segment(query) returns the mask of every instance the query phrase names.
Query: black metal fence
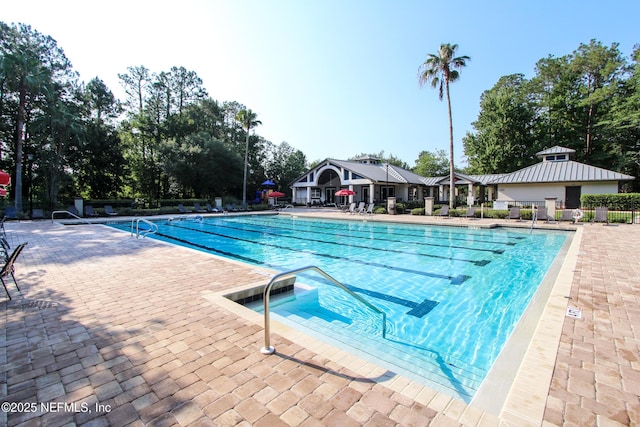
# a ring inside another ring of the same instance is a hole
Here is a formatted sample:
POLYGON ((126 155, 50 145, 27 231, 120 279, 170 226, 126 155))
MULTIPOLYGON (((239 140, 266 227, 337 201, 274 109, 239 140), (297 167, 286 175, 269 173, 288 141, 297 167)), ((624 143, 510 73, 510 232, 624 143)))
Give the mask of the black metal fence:
MULTIPOLYGON (((640 206, 632 200, 623 203, 619 202, 608 206, 605 204, 583 204, 579 209, 580 222, 590 222, 594 221, 596 208, 606 208, 607 218, 607 222, 614 223, 640 224, 640 206)), ((525 210, 530 210, 534 207, 546 207, 545 201, 507 201, 508 208, 514 207, 518 207, 525 210)), ((571 215, 566 214, 564 218, 573 218, 577 212, 573 209, 566 209, 562 201, 556 201, 556 212, 555 216, 556 220, 562 220, 564 211, 571 211, 571 215)))
POLYGON ((583 204, 580 209, 585 214, 581 221, 586 222, 593 221, 595 217, 595 209, 599 207, 603 207, 607 209, 607 222, 615 223, 640 224, 640 207, 635 202, 631 201, 625 204, 616 203, 616 205, 608 206, 583 204))

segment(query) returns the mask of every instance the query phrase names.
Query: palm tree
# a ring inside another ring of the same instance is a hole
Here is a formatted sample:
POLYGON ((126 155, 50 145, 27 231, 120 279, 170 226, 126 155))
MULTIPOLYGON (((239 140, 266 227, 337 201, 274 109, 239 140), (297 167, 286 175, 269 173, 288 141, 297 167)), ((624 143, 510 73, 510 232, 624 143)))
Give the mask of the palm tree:
POLYGON ((424 63, 419 67, 418 78, 420 86, 430 83, 433 88, 438 88, 439 92, 439 99, 442 100, 445 91, 448 105, 450 140, 450 157, 449 161, 450 183, 450 192, 449 203, 450 209, 454 207, 455 188, 454 183, 454 158, 452 117, 450 96, 449 83, 456 81, 459 77, 459 72, 457 71, 466 65, 466 61, 471 59, 467 56, 455 57, 458 44, 441 44, 438 54, 429 54, 424 63))
POLYGON ((246 132, 245 152, 244 163, 243 183, 242 202, 242 208, 246 210, 246 197, 247 175, 248 159, 249 143, 250 129, 259 125, 263 123, 257 119, 256 121, 257 115, 249 109, 244 109, 239 111, 236 115, 236 120, 241 123, 246 132))

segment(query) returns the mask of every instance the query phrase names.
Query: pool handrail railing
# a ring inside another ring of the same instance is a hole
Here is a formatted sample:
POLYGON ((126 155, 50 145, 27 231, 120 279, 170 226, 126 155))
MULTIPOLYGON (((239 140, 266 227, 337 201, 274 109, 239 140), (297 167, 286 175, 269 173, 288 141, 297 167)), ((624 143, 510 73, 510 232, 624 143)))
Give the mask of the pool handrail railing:
POLYGON ((261 351, 262 354, 268 355, 275 353, 275 348, 270 345, 270 322, 269 309, 270 293, 272 288, 275 284, 291 277, 295 277, 295 274, 309 270, 315 271, 338 287, 375 312, 382 316, 382 337, 386 338, 386 313, 377 308, 369 302, 349 289, 343 284, 318 267, 310 265, 274 275, 267 284, 264 289, 263 301, 264 299, 265 344, 261 351))
POLYGON ((135 234, 137 240, 141 235, 144 239, 148 234, 155 234, 158 230, 158 225, 144 218, 133 218, 131 224, 131 236, 134 236, 134 221, 135 223, 135 234), (149 228, 141 230, 139 224, 141 221, 149 226, 149 228))
POLYGON ((87 224, 91 224, 91 222, 86 219, 79 216, 68 210, 55 210, 57 211, 53 211, 51 215, 51 220, 53 224, 54 220, 55 214, 62 213, 66 214, 75 218, 87 224))

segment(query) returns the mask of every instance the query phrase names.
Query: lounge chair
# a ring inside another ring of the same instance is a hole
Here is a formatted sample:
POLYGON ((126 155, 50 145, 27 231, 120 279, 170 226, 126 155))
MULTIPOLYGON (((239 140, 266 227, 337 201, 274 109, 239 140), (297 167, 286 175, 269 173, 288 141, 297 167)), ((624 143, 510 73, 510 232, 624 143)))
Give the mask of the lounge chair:
POLYGON ((513 219, 519 221, 521 220, 521 212, 519 207, 513 207, 509 208, 509 214, 507 219, 511 220, 513 219))
POLYGON ((569 221, 574 222, 574 211, 569 209, 564 209, 561 214, 560 221, 569 221))
POLYGON ((114 211, 111 205, 105 205, 104 208, 105 214, 109 215, 110 216, 117 216, 118 214, 118 213, 114 211))
POLYGON ((43 219, 45 218, 43 209, 33 209, 32 212, 32 219, 43 219))
POLYGON ((374 214, 373 209, 374 211, 375 204, 374 203, 370 203, 367 208, 362 214, 367 215, 372 215, 374 214))
POLYGON ((449 207, 448 205, 444 205, 441 209, 437 216, 447 218, 449 218, 449 207))
POLYGON ((345 210, 344 213, 351 213, 351 214, 355 213, 356 209, 356 203, 351 203, 348 209, 345 210))
POLYGON ((225 209, 229 212, 237 212, 238 210, 236 206, 235 208, 235 205, 226 204, 228 205, 225 205, 225 209))
POLYGON ((212 213, 217 213, 221 211, 217 208, 213 208, 211 204, 207 202, 206 207, 207 212, 212 213))
POLYGON ((0 249, 3 253, 4 262, 7 262, 9 258, 11 251, 10 245, 6 239, 6 236, 0 236, 0 249))
POLYGON ((73 215, 70 216, 81 217, 81 215, 78 210, 77 210, 75 206, 71 206, 67 207, 67 212, 73 215))
POLYGON ((208 211, 206 210, 201 208, 200 204, 197 202, 195 203, 194 204, 194 212, 201 213, 205 213, 208 211))
POLYGON ((537 221, 543 220, 545 222, 549 222, 550 218, 548 214, 547 209, 546 207, 538 207, 536 211, 536 217, 535 217, 537 221))
POLYGON ((178 208, 181 214, 182 213, 190 213, 191 211, 186 209, 183 205, 184 204, 178 204, 178 208))
POLYGON ((8 291, 4 278, 9 276, 11 276, 19 292, 20 290, 16 280, 14 274, 15 269, 14 264, 19 255, 23 249, 27 245, 27 241, 17 246, 0 271, 0 280, 2 283, 8 298, 11 300, 11 296, 8 291))
POLYGON ((351 213, 357 213, 361 214, 365 212, 365 202, 359 202, 357 209, 353 212, 351 213))
POLYGON ((606 207, 596 207, 595 209, 595 213, 594 217, 592 221, 594 223, 598 222, 602 222, 608 225, 609 222, 608 217, 608 208, 606 207))
POLYGON ((7 219, 17 219, 17 212, 14 206, 7 206, 5 209, 4 217, 7 219))
POLYGON ((465 212, 465 217, 471 219, 476 219, 475 214, 475 208, 473 207, 468 207, 466 213, 465 212))
POLYGON ((96 213, 92 206, 88 205, 84 207, 84 210, 85 216, 90 217, 95 217, 99 216, 98 213, 96 213))

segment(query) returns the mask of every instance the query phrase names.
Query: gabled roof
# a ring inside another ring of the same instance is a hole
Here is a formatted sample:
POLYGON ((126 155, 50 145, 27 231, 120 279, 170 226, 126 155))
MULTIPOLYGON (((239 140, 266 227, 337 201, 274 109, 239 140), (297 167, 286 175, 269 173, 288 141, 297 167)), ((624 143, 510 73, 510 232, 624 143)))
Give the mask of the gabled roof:
POLYGON ((412 172, 396 166, 389 164, 387 174, 387 164, 370 164, 332 159, 325 160, 330 163, 348 170, 358 175, 375 182, 403 183, 404 184, 422 184, 422 177, 412 172))
POLYGON ((490 184, 509 184, 532 183, 584 182, 587 181, 617 181, 634 180, 635 178, 631 176, 609 170, 573 161, 545 161, 517 171, 503 175, 491 181, 490 184))
MULTIPOLYGON (((479 184, 483 185, 487 185, 494 180, 503 176, 505 174, 496 174, 474 175, 468 175, 456 172, 454 174, 456 185, 473 183, 475 185, 479 184)), ((449 185, 449 175, 445 176, 433 177, 423 177, 422 181, 424 185, 428 186, 449 185)))

